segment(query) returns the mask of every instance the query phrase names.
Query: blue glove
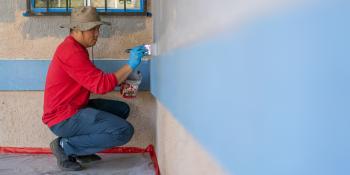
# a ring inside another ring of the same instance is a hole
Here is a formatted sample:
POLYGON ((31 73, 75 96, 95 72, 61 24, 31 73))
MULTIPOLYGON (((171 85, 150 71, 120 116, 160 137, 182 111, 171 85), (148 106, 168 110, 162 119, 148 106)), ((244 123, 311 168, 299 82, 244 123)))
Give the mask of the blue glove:
POLYGON ((141 60, 147 50, 146 49, 143 44, 139 46, 133 47, 130 51, 129 59, 128 61, 128 65, 134 70, 141 62, 141 60))

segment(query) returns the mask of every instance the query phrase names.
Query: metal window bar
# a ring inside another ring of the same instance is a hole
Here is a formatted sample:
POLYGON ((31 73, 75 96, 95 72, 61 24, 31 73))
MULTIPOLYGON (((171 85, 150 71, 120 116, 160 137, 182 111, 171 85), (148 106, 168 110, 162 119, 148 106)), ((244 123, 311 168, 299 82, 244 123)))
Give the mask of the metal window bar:
POLYGON ((26 3, 27 7, 26 5, 27 9, 27 13, 30 13, 28 14, 32 13, 31 10, 31 4, 30 0, 26 0, 27 5, 26 3))
MULTIPOLYGON (((66 0, 66 13, 70 12, 69 11, 68 2, 68 0, 66 0)), ((69 1, 70 1, 71 0, 69 0, 69 1)))
POLYGON ((49 0, 46 0, 46 12, 49 12, 49 0))
MULTIPOLYGON (((35 0, 26 0, 27 4, 26 8, 27 6, 26 12, 23 13, 23 16, 63 16, 70 15, 71 1, 72 0, 65 0, 66 2, 66 7, 65 11, 60 12, 54 11, 50 11, 51 7, 50 6, 50 0, 46 0, 46 7, 40 9, 46 9, 44 10, 39 11, 35 10, 41 8, 37 8, 35 4, 35 0)), ((118 16, 147 16, 149 17, 153 15, 147 11, 147 0, 141 0, 144 6, 139 9, 144 11, 140 12, 133 12, 127 11, 126 0, 123 0, 124 4, 124 12, 117 12, 109 11, 109 9, 114 9, 112 8, 108 8, 108 2, 109 1, 105 0, 105 6, 104 11, 101 11, 97 12, 101 15, 118 16)), ((83 5, 90 5, 90 3, 88 3, 92 0, 85 0, 85 4, 83 5)))

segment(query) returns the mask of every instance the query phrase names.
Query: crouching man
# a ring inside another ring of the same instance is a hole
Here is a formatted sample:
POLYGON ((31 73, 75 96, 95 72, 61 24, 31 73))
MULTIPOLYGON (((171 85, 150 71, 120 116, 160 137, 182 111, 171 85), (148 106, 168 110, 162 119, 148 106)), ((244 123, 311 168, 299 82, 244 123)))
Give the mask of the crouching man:
POLYGON ((118 101, 99 99, 93 99, 89 100, 90 93, 103 94, 114 90, 117 85, 125 80, 132 71, 139 65, 146 50, 143 45, 131 49, 128 63, 113 73, 107 73, 95 67, 89 58, 89 54, 87 48, 94 46, 98 38, 100 25, 109 23, 101 21, 94 7, 82 7, 72 10, 69 24, 62 26, 69 29, 70 33, 57 48, 52 60, 47 74, 45 87, 43 121, 50 129, 58 137, 50 143, 50 147, 57 160, 58 167, 63 170, 76 171, 82 169, 81 163, 99 160, 102 159, 95 153, 105 149, 126 144, 131 138, 133 134, 133 126, 126 120, 129 114, 130 109, 126 103, 118 101))

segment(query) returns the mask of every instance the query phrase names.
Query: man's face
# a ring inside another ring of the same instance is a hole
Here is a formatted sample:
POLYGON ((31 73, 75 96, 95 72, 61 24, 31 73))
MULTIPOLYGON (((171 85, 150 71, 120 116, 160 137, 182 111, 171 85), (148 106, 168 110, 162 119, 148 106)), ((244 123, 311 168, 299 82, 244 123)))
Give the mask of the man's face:
POLYGON ((98 39, 100 26, 97 26, 87 31, 83 31, 82 34, 82 39, 84 43, 85 46, 87 47, 91 47, 95 45, 98 39))

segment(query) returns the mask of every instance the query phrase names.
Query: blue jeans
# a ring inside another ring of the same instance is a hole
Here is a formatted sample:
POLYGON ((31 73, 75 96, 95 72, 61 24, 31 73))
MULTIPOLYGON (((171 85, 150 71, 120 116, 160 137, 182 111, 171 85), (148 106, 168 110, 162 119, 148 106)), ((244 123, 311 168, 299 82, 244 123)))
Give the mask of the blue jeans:
POLYGON ((56 135, 61 138, 66 155, 86 155, 93 154, 102 150, 116 146, 120 146, 127 143, 131 138, 134 132, 133 126, 129 122, 125 121, 129 114, 130 109, 127 103, 118 101, 99 99, 91 99, 85 108, 81 109, 74 115, 68 119, 61 122, 51 127, 51 131, 56 135))

